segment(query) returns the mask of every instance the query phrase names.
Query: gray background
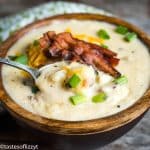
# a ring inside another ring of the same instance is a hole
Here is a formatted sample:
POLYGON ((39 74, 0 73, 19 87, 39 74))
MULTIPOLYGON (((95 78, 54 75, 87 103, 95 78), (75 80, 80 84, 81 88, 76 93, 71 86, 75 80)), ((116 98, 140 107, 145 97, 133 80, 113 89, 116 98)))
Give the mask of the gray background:
MULTIPOLYGON (((85 3, 90 4, 99 8, 102 8, 111 12, 116 15, 120 16, 120 17, 129 21, 133 23, 142 28, 146 32, 150 34, 150 0, 74 0, 74 2, 81 2, 85 3)), ((125 135, 119 139, 103 148, 100 149, 105 150, 150 150, 150 110, 141 121, 130 131, 125 135)), ((11 15, 24 10, 48 1, 49 0, 0 0, 0 17, 2 18, 5 16, 11 15)))

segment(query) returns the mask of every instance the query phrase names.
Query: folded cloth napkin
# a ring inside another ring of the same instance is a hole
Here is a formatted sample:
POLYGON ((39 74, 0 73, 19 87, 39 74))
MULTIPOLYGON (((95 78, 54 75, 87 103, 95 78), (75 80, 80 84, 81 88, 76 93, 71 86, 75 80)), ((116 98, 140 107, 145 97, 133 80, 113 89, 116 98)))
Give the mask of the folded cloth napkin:
MULTIPOLYGON (((56 1, 58 2, 52 2, 46 3, 42 5, 29 9, 28 10, 17 14, 12 16, 6 17, 0 20, 0 42, 4 41, 6 39, 15 31, 26 25, 35 21, 35 20, 39 20, 44 18, 59 14, 72 13, 78 13, 76 12, 85 13, 96 13, 108 15, 112 15, 110 13, 105 11, 101 9, 94 8, 94 7, 83 4, 77 3, 66 2, 60 1, 56 1)), ((5 111, 4 110, 1 105, 0 108, 0 112, 1 114, 5 111)))

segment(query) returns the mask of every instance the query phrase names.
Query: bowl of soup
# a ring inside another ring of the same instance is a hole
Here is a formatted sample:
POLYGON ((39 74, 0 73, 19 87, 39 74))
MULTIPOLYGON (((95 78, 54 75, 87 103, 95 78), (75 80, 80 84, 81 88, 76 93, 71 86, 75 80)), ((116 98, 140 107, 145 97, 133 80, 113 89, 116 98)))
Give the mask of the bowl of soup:
POLYGON ((122 20, 117 18, 94 14, 66 14, 48 18, 33 23, 23 28, 15 33, 0 46, 0 57, 5 57, 31 67, 38 69, 42 68, 41 73, 34 83, 30 76, 26 73, 18 69, 5 65, 1 65, 0 88, 0 95, 1 101, 6 109, 16 118, 28 125, 36 129, 50 133, 55 133, 61 135, 83 135, 96 134, 103 135, 112 132, 116 132, 132 123, 143 115, 150 108, 150 55, 149 51, 150 47, 150 39, 148 35, 135 26, 122 20))

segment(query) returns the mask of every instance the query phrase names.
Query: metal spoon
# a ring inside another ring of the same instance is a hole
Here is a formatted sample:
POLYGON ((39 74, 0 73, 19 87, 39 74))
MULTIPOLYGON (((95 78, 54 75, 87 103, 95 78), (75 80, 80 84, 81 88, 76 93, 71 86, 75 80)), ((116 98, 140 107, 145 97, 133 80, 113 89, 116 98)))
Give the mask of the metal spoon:
POLYGON ((3 63, 9 65, 13 67, 15 67, 19 69, 23 70, 27 72, 31 75, 34 80, 35 81, 40 74, 41 71, 43 67, 39 69, 35 69, 25 65, 18 63, 14 61, 12 61, 6 58, 0 58, 0 63, 3 63))

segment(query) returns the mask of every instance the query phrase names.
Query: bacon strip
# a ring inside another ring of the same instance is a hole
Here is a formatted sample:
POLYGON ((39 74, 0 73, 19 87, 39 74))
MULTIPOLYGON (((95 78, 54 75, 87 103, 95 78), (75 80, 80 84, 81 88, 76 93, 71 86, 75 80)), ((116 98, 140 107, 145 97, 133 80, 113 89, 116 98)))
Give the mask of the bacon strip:
POLYGON ((48 31, 50 32, 44 33, 43 37, 39 39, 39 42, 42 49, 48 54, 47 57, 54 58, 58 58, 67 60, 76 61, 90 65, 94 66, 92 67, 97 67, 98 69, 110 74, 111 75, 114 77, 119 77, 121 74, 113 67, 115 66, 119 63, 119 59, 115 58, 118 55, 114 52, 112 52, 112 51, 97 45, 73 38, 71 34, 67 32, 64 32, 57 34, 53 31, 48 31))

